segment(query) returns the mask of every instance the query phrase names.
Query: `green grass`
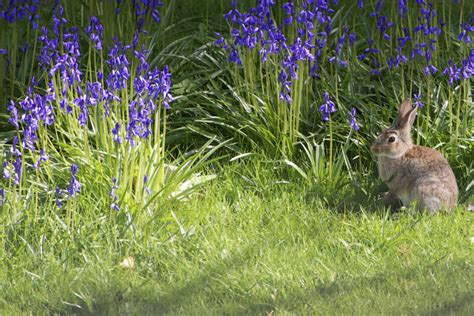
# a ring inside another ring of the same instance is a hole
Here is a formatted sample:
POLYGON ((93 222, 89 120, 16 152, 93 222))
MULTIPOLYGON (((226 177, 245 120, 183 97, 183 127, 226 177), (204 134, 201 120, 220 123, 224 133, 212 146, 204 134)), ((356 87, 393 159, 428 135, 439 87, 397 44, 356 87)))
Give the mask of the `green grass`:
MULTIPOLYGON (((20 187, 0 176, 0 187, 6 189, 6 199, 0 207, 0 314, 137 314, 239 314, 305 314, 366 315, 395 314, 474 315, 474 213, 467 211, 467 205, 474 203, 474 145, 472 83, 465 79, 450 86, 441 72, 427 80, 417 60, 391 72, 384 68, 382 77, 369 76, 370 61, 358 61, 356 56, 366 48, 366 38, 375 31, 375 20, 367 16, 377 1, 372 1, 360 15, 351 15, 355 1, 342 1, 334 20, 333 46, 343 24, 360 34, 360 39, 346 52, 352 63, 347 71, 324 62, 320 81, 302 76, 293 95, 301 104, 301 113, 280 117, 283 104, 276 102, 278 89, 278 64, 262 69, 254 53, 243 50, 246 65, 240 68, 228 63, 228 53, 214 46, 214 30, 229 38, 229 27, 221 15, 231 8, 228 0, 166 1, 158 27, 147 18, 146 29, 151 31, 140 39, 150 51, 150 67, 169 65, 173 78, 172 94, 176 99, 160 119, 166 119, 166 136, 161 134, 129 152, 125 142, 121 151, 113 151, 112 135, 63 123, 51 128, 41 127, 40 135, 48 145, 50 158, 38 172, 31 165, 39 153, 25 151, 25 169, 20 187), (377 168, 369 147, 376 135, 393 120, 400 100, 419 91, 426 106, 420 110, 413 136, 415 143, 440 149, 452 166, 460 188, 459 207, 451 214, 426 215, 404 208, 397 212, 383 208, 377 198, 386 188, 377 177, 377 168), (63 208, 56 207, 55 186, 66 189, 71 179, 70 162, 79 163, 80 194, 73 198, 62 195, 63 208), (331 117, 330 125, 322 120, 318 108, 327 89, 339 109, 331 117), (217 178, 180 195, 181 201, 175 195, 186 182, 198 174, 217 178), (111 209, 112 178, 118 176, 120 212, 111 209), (348 112, 355 106, 361 130, 350 131, 348 112), (146 172, 158 177, 149 196, 143 179, 146 172), (119 265, 129 255, 136 261, 133 270, 119 265), (178 172, 167 174, 168 163, 178 166, 178 172), (287 119, 295 123, 292 130, 283 130, 287 119)), ((33 59, 39 48, 20 54, 20 46, 34 38, 34 31, 26 31, 26 22, 10 24, 0 21, 0 48, 8 48, 13 66, 6 67, 6 56, 0 55, 0 104, 24 98, 31 74, 43 75, 33 59)), ((105 47, 116 34, 126 43, 133 37, 131 2, 125 2, 123 18, 115 19, 113 1, 78 2, 65 1, 67 20, 84 28, 93 13, 105 24, 105 47)), ((457 63, 469 53, 469 46, 456 41, 460 20, 466 20, 474 8, 467 0, 458 5, 435 0, 436 11, 448 24, 434 58, 443 66, 451 58, 457 63)), ((15 130, 8 124, 5 106, 0 108, 0 167, 7 159, 15 130)), ((85 51, 81 65, 90 77, 96 76, 94 59, 85 51)), ((395 50, 395 41, 378 40, 383 55, 395 50)), ((383 8, 392 20, 399 19, 395 1, 383 8)), ((255 2, 241 0, 238 7, 244 11, 255 2)), ((40 9, 46 20, 51 15, 49 6, 40 9)), ((97 122, 109 124, 100 114, 96 112, 97 122)), ((116 104, 118 110, 127 109, 125 102, 116 104)), ((415 24, 417 10, 408 19, 415 24)), ((328 47, 325 54, 332 55, 332 48, 328 47)))
POLYGON ((253 314, 271 313, 284 314, 423 314, 473 313, 474 309, 472 253, 473 215, 460 206, 454 213, 431 216, 404 211, 394 214, 364 203, 337 212, 312 194, 312 187, 296 182, 285 183, 270 173, 260 170, 260 183, 250 182, 240 175, 249 172, 239 166, 225 169, 219 180, 206 186, 184 203, 174 203, 163 209, 151 228, 153 232, 146 238, 138 234, 132 238, 114 238, 115 225, 100 217, 94 222, 86 220, 77 223, 76 229, 63 236, 45 235, 42 254, 36 246, 16 248, 13 255, 3 257, 0 271, 0 309, 5 313, 42 312, 92 314, 253 314), (134 256, 136 265, 134 269, 124 269, 118 265, 127 256, 134 256))

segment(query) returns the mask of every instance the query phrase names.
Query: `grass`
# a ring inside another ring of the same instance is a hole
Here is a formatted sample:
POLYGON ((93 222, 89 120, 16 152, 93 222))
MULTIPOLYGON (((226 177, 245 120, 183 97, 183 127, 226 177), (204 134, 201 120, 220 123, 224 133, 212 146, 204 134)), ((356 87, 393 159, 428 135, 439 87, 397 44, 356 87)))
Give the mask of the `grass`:
MULTIPOLYGON (((366 10, 355 9, 355 1, 343 1, 334 14, 334 28, 320 64, 323 81, 300 76, 292 93, 301 107, 286 113, 287 106, 278 100, 278 57, 263 69, 255 51, 241 49, 244 67, 228 63, 228 53, 214 45, 216 31, 230 39, 229 26, 221 14, 230 9, 229 1, 169 1, 160 9, 162 22, 155 26, 149 13, 140 40, 150 52, 148 60, 151 68, 169 65, 173 82, 171 93, 175 98, 170 110, 162 111, 152 127, 163 126, 158 135, 130 151, 125 141, 117 150, 110 131, 115 122, 103 118, 98 105, 89 124, 79 128, 72 117, 63 113, 54 128, 41 125, 39 135, 50 157, 38 171, 31 167, 39 154, 22 148, 24 169, 19 187, 1 176, 0 189, 6 190, 6 199, 0 197, 0 314, 239 314, 399 314, 470 315, 474 313, 474 280, 473 261, 474 213, 466 210, 473 202, 474 151, 472 81, 462 80, 450 86, 441 72, 427 78, 423 73, 424 61, 418 58, 389 73, 383 60, 393 53, 404 22, 415 25, 419 9, 412 10, 407 20, 394 26, 390 43, 380 38, 375 43, 381 51, 381 76, 370 76, 371 60, 357 60, 375 30, 376 20, 368 16, 377 1, 366 1, 366 10), (433 216, 402 208, 398 213, 384 208, 377 199, 386 188, 377 177, 375 161, 368 148, 379 131, 391 123, 400 100, 415 93, 421 94, 425 107, 420 110, 413 136, 416 143, 440 149, 452 166, 460 187, 459 207, 451 214, 441 213, 433 216), (361 37, 340 54, 351 62, 346 70, 329 63, 326 57, 331 56, 344 24, 361 37), (338 105, 329 122, 323 122, 318 110, 325 90, 338 105), (65 192, 71 179, 71 162, 79 164, 78 178, 82 185, 80 193, 71 198, 65 192), (349 129, 349 110, 356 107, 360 131, 349 129), (214 179, 187 190, 181 189, 200 175, 214 179), (63 207, 56 207, 55 186, 61 187, 63 207), (123 267, 123 261, 132 256, 134 267, 123 267), (115 199, 112 194, 113 178, 118 178, 115 199), (170 164, 177 166, 177 172, 169 172, 170 164), (117 201, 120 211, 110 208, 117 201)), ((31 73, 42 79, 47 76, 34 61, 40 44, 23 54, 20 47, 37 36, 26 21, 9 24, 0 20, 0 48, 7 48, 10 55, 0 55, 0 102, 24 99, 31 73)), ((114 1, 88 1, 88 5, 65 1, 65 13, 71 25, 80 25, 81 48, 88 47, 83 31, 93 13, 104 23, 104 48, 110 45, 115 34, 126 44, 134 37, 129 19, 136 20, 131 2, 122 2, 123 18, 116 18, 114 1)), ((466 21, 474 8, 467 0, 457 5, 435 0, 435 9, 448 24, 433 55, 441 68, 450 58, 457 64, 469 54, 469 45, 456 40, 460 21, 466 21)), ((11 159, 9 152, 15 132, 8 122, 5 107, 0 107, 0 165, 11 159)), ((80 62, 86 77, 93 79, 98 69, 109 67, 89 48, 84 50, 80 62)), ((125 129, 127 118, 127 102, 133 99, 133 79, 122 93, 126 102, 113 103, 125 129)), ((390 19, 400 23, 395 0, 383 9, 390 19)), ((40 7, 40 14, 51 27, 51 7, 40 7)), ((251 0, 238 1, 242 13, 255 3, 251 0)), ((130 70, 133 76, 138 62, 134 59, 130 70)), ((299 72, 305 73, 308 67, 302 61, 299 72)))
POLYGON ((265 186, 255 185, 239 175, 242 167, 228 167, 220 180, 208 185, 185 203, 175 204, 164 210, 151 229, 155 232, 146 241, 140 237, 111 240, 114 229, 112 224, 101 218, 94 224, 85 220, 67 235, 72 241, 65 250, 54 236, 46 236, 42 255, 38 249, 18 248, 14 256, 2 260, 0 308, 6 314, 34 311, 58 313, 105 314, 258 314, 266 313, 289 314, 424 314, 472 313, 474 307, 472 253, 473 216, 460 207, 452 214, 433 216, 403 212, 397 215, 366 205, 353 205, 352 209, 336 212, 319 199, 311 198, 311 188, 300 183, 282 183, 267 173, 265 186), (135 257, 135 268, 128 270, 118 265, 127 256, 135 257))

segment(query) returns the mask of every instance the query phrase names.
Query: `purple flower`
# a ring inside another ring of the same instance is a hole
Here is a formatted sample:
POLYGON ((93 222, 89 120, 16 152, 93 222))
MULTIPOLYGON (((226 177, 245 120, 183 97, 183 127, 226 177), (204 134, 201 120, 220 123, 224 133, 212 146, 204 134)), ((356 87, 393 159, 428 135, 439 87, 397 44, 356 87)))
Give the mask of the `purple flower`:
POLYGON ((241 13, 236 9, 237 3, 237 1, 231 1, 232 8, 228 13, 224 14, 224 18, 227 20, 229 20, 233 23, 236 23, 240 21, 240 19, 241 13))
POLYGON ((233 48, 230 53, 229 60, 231 62, 233 62, 239 65, 242 65, 242 62, 236 49, 234 48, 233 48))
POLYGON ((151 189, 147 186, 146 185, 149 179, 147 173, 144 177, 143 181, 145 188, 146 191, 148 195, 151 195, 151 189))
POLYGON ((18 137, 16 134, 13 138, 12 147, 11 145, 10 151, 10 155, 13 157, 19 157, 23 155, 21 153, 17 146, 18 144, 18 137))
POLYGON ((222 46, 225 42, 225 40, 223 36, 219 33, 216 32, 214 33, 217 39, 214 43, 214 45, 218 46, 222 46))
POLYGON ((76 164, 72 164, 71 167, 71 173, 72 175, 70 184, 68 188, 68 193, 69 191, 70 196, 74 197, 80 190, 81 188, 81 183, 77 180, 76 175, 78 171, 78 167, 76 164))
POLYGON ((8 53, 7 49, 0 48, 0 55, 4 55, 8 53))
POLYGON ((62 196, 62 190, 58 187, 56 187, 55 192, 56 199, 55 200, 57 207, 60 208, 62 207, 62 201, 61 203, 60 199, 62 196))
POLYGON ((336 107, 334 102, 330 100, 330 97, 328 92, 324 92, 323 96, 325 101, 320 107, 319 110, 323 115, 323 119, 324 121, 328 121, 331 113, 337 112, 336 111, 336 107))
POLYGON ((4 203, 5 199, 6 194, 5 196, 5 191, 3 187, 0 187, 0 205, 1 207, 4 203))
POLYGON ((459 81, 461 76, 461 69, 451 61, 449 62, 449 66, 444 69, 443 74, 448 76, 448 81, 450 85, 454 85, 452 84, 456 81, 459 81))
POLYGON ((433 75, 437 73, 438 69, 434 65, 430 64, 424 67, 424 71, 425 75, 433 75))
POLYGON ((40 152, 40 156, 38 160, 33 165, 35 169, 38 169, 41 163, 47 161, 49 159, 49 155, 46 154, 43 148, 42 150, 41 148, 40 152))
POLYGON ((414 101, 414 105, 417 107, 422 108, 424 107, 424 105, 420 100, 420 96, 418 94, 414 94, 413 97, 414 101))
POLYGON ((398 0, 398 11, 399 15, 403 18, 405 18, 408 12, 407 1, 408 0, 398 0))
POLYGON ((14 101, 11 100, 7 108, 10 113, 10 117, 8 121, 18 130, 19 128, 19 122, 18 124, 19 119, 18 115, 18 111, 14 102, 14 101))
POLYGON ((474 24, 470 24, 473 23, 474 23, 474 15, 471 17, 471 23, 464 22, 461 25, 461 32, 457 38, 459 41, 463 41, 466 43, 470 43, 471 41, 471 37, 470 33, 474 33, 474 24))
POLYGON ((389 21, 387 16, 385 16, 381 15, 383 16, 378 16, 376 26, 379 31, 388 42, 391 38, 386 32, 388 29, 394 26, 394 23, 389 21))
POLYGON ((37 21, 39 18, 38 12, 39 6, 39 0, 31 0, 27 1, 23 0, 22 1, 16 0, 16 1, 13 0, 9 1, 3 1, 3 5, 0 0, 0 21, 4 20, 9 23, 14 23, 20 21, 27 20, 35 30, 37 27, 37 21))
POLYGON ((359 125, 357 124, 356 117, 356 109, 354 108, 352 108, 350 114, 350 127, 356 131, 360 129, 359 125))
POLYGON ((286 15, 287 15, 284 19, 283 23, 286 24, 292 24, 293 22, 293 17, 295 13, 294 7, 294 3, 292 1, 288 1, 282 5, 282 8, 286 15))
POLYGON ((9 169, 10 164, 8 163, 10 162, 6 161, 3 164, 3 176, 5 180, 7 180, 11 178, 11 173, 9 169))
POLYGON ((67 22, 67 20, 63 17, 64 13, 64 8, 61 6, 59 6, 56 14, 53 15, 53 22, 54 26, 53 27, 55 35, 59 37, 61 25, 66 24, 67 22))
POLYGON ((114 141, 121 145, 122 141, 119 135, 120 133, 120 125, 117 121, 115 125, 115 126, 112 130, 113 137, 114 141))
POLYGON ((95 48, 98 50, 102 50, 102 43, 103 27, 98 18, 94 16, 90 16, 90 25, 87 26, 85 30, 86 33, 89 37, 91 41, 95 44, 95 48))
POLYGON ((17 157, 13 163, 14 171, 14 183, 17 185, 19 185, 22 173, 22 161, 21 157, 17 157))
POLYGON ((134 50, 133 53, 135 57, 135 58, 139 60, 139 63, 137 67, 137 73, 141 75, 145 74, 149 69, 149 65, 147 61, 147 56, 145 55, 149 53, 149 52, 147 49, 146 51, 142 45, 142 48, 139 50, 134 50))
POLYGON ((462 66, 461 71, 461 75, 462 75, 464 79, 470 79, 473 75, 474 77, 474 48, 472 49, 471 49, 469 57, 461 61, 462 66))
POLYGON ((117 211, 120 211, 120 207, 118 203, 117 204, 118 198, 116 191, 118 189, 117 180, 116 178, 112 178, 112 182, 113 184, 111 190, 110 195, 112 198, 111 208, 117 211))
POLYGON ((130 64, 125 54, 124 54, 127 47, 124 47, 122 43, 115 39, 114 46, 110 50, 108 56, 107 64, 109 64, 111 68, 110 74, 106 80, 108 90, 112 92, 123 89, 126 87, 128 79, 130 78, 129 67, 130 64))

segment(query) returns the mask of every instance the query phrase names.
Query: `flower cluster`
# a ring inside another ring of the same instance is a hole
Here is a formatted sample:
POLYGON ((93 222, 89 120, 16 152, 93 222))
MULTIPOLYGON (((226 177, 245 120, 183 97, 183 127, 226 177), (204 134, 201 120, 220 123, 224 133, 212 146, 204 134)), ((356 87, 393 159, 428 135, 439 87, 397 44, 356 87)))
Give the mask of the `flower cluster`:
MULTIPOLYGON (((163 6, 163 3, 159 0, 142 0, 138 1, 134 1, 134 3, 136 11, 136 16, 138 17, 143 16, 150 12, 153 19, 156 23, 159 23, 161 19, 160 13, 158 10, 158 8, 163 6)), ((116 1, 119 2, 119 0, 116 1)))
POLYGON ((459 41, 463 41, 466 43, 471 43, 472 39, 471 38, 471 34, 474 33, 474 13, 472 13, 470 17, 470 18, 469 22, 463 22, 461 25, 461 31, 457 38, 459 41))
POLYGON ((456 82, 461 80, 462 78, 469 79, 474 76, 474 47, 470 52, 469 56, 461 61, 461 65, 459 66, 454 63, 450 61, 448 66, 444 69, 443 74, 448 77, 448 81, 451 86, 456 82))
MULTIPOLYGON (((48 126, 52 125, 55 120, 52 103, 55 99, 55 95, 51 86, 50 86, 44 95, 34 92, 34 89, 30 86, 28 94, 24 99, 19 102, 20 108, 23 112, 18 121, 18 113, 12 101, 10 104, 10 121, 14 127, 18 127, 21 122, 24 127, 22 133, 22 141, 23 147, 27 148, 34 152, 38 138, 37 133, 41 124, 48 126)), ((35 81, 33 77, 33 82, 35 81)))
MULTIPOLYGON (((335 33, 332 24, 333 11, 330 1, 320 0, 284 1, 281 5, 281 14, 276 14, 278 2, 269 0, 257 0, 257 5, 242 13, 237 7, 237 1, 232 1, 232 9, 223 16, 231 25, 231 40, 228 44, 223 36, 217 33, 215 44, 222 47, 229 52, 229 61, 241 65, 245 51, 257 49, 264 64, 272 54, 278 57, 272 59, 280 62, 280 67, 277 71, 280 84, 280 99, 291 103, 291 90, 294 81, 297 77, 299 65, 304 64, 309 65, 311 77, 320 78, 322 62, 321 56, 328 56, 328 63, 336 63, 342 67, 348 67, 349 63, 342 52, 345 42, 354 45, 356 41, 356 35, 349 32, 348 27, 342 26, 335 33), (275 20, 274 16, 282 16, 282 24, 275 20), (334 41, 331 36, 339 35, 334 41)), ((409 10, 415 9, 418 15, 416 24, 402 22, 399 29, 384 12, 390 9, 383 0, 376 0, 375 10, 368 14, 374 18, 374 26, 379 34, 367 39, 367 44, 358 55, 359 61, 370 64, 370 74, 379 76, 385 67, 392 71, 410 62, 423 64, 420 70, 427 76, 437 75, 439 65, 435 64, 434 54, 437 49, 439 38, 443 32, 445 23, 438 15, 432 2, 419 0, 411 4, 406 0, 398 0, 396 8, 401 19, 407 19, 409 10), (389 50, 385 47, 394 47, 394 53, 389 50)), ((451 64, 443 73, 450 77, 450 82, 456 81, 460 78, 471 78, 470 58, 463 61, 462 66, 451 64)), ((471 16, 469 21, 461 24, 458 40, 470 43, 473 27, 474 16, 471 16)), ((364 1, 360 0, 356 3, 359 8, 364 8, 364 1)), ((337 6, 337 0, 332 3, 337 6)))
POLYGON ((94 16, 90 16, 90 25, 87 26, 85 30, 86 34, 90 37, 91 42, 95 43, 95 48, 98 50, 102 50, 102 45, 103 27, 98 18, 94 16))
MULTIPOLYGON (((273 19, 272 10, 276 5, 275 1, 263 1, 257 1, 257 5, 245 13, 241 13, 236 7, 237 1, 232 2, 233 8, 223 16, 232 24, 232 43, 228 45, 220 34, 216 34, 217 38, 215 44, 220 46, 229 51, 229 61, 239 64, 243 63, 239 54, 239 49, 257 49, 263 63, 267 62, 270 55, 274 55, 280 61, 279 80, 281 89, 279 98, 291 104, 291 88, 293 81, 297 79, 297 72, 300 65, 308 63, 312 77, 319 78, 320 65, 324 49, 328 46, 329 35, 332 29, 332 11, 329 1, 319 1, 303 0, 298 8, 293 1, 288 1, 282 4, 284 15, 283 21, 280 25, 273 19), (296 30, 295 34, 285 35, 285 28, 296 30)), ((346 42, 355 43, 355 34, 349 32, 348 28, 344 27, 341 35, 334 43, 334 54, 329 58, 329 62, 337 61, 339 65, 346 67, 348 63, 342 57, 342 50, 346 42)))
MULTIPOLYGON (((15 185, 20 185, 25 166, 40 168, 50 157, 43 147, 48 134, 41 131, 51 128, 56 128, 55 124, 76 121, 78 125, 86 129, 90 127, 93 119, 108 120, 110 137, 118 144, 122 144, 122 138, 126 139, 130 145, 135 145, 138 140, 149 138, 154 122, 155 113, 160 107, 169 108, 173 99, 170 92, 171 86, 171 73, 166 65, 162 70, 150 67, 147 61, 148 52, 143 48, 137 49, 139 32, 130 45, 125 45, 116 39, 108 52, 102 68, 104 73, 100 72, 93 76, 84 76, 80 67, 81 47, 80 34, 77 27, 69 27, 62 7, 57 7, 53 16, 52 31, 44 26, 40 28, 38 40, 39 44, 38 62, 45 74, 39 82, 33 77, 26 96, 18 101, 10 101, 7 107, 9 114, 9 122, 16 130, 18 136, 14 136, 8 159, 3 164, 3 175, 5 179, 11 179, 15 185), (58 117, 72 117, 66 120, 58 120, 58 117), (132 65, 138 65, 132 70, 132 65)), ((90 24, 85 30, 89 45, 99 51, 106 50, 102 41, 103 27, 98 18, 90 17, 90 24)), ((81 186, 77 176, 78 166, 74 163, 71 167, 71 179, 67 190, 56 189, 56 202, 60 208, 63 193, 73 198, 80 192, 81 186)), ((116 194, 117 183, 113 182, 113 208, 119 210, 116 194)), ((154 8, 162 4, 157 1, 142 1, 141 4, 154 8)), ((155 19, 159 19, 159 14, 155 12, 155 19)))
MULTIPOLYGON (((277 2, 260 0, 254 8, 250 8, 248 12, 242 13, 237 9, 237 2, 233 1, 231 10, 223 16, 232 24, 232 42, 228 45, 222 35, 216 33, 217 40, 215 44, 229 51, 229 61, 239 64, 243 64, 239 52, 250 49, 257 49, 259 53, 262 63, 266 63, 270 56, 274 56, 273 60, 279 61, 278 79, 280 86, 279 98, 288 104, 292 103, 291 92, 294 81, 302 78, 298 78, 298 70, 301 65, 308 65, 310 77, 320 79, 320 65, 325 61, 321 58, 329 53, 328 62, 343 67, 348 67, 348 62, 343 51, 346 44, 354 45, 356 41, 356 35, 350 32, 347 26, 342 27, 338 38, 332 41, 329 35, 332 33, 332 15, 334 11, 330 6, 330 1, 320 1, 304 0, 300 2, 286 1, 281 6, 284 16, 281 24, 274 20, 272 12, 275 8, 277 2)), ((321 105, 320 110, 325 121, 329 120, 330 114, 336 111, 335 103, 331 101, 327 92, 323 95, 325 102, 321 105)))
POLYGON ((38 12, 40 1, 38 0, 11 0, 9 1, 0 1, 0 20, 4 20, 10 23, 14 23, 18 21, 27 20, 31 23, 35 30, 38 26, 39 15, 38 12))
POLYGON ((364 49, 364 52, 358 56, 358 59, 362 61, 363 60, 367 58, 371 60, 373 64, 373 68, 371 70, 371 74, 379 75, 380 73, 380 64, 378 54, 379 56, 380 50, 374 46, 374 42, 373 39, 369 38, 367 44, 368 42, 368 47, 364 49))

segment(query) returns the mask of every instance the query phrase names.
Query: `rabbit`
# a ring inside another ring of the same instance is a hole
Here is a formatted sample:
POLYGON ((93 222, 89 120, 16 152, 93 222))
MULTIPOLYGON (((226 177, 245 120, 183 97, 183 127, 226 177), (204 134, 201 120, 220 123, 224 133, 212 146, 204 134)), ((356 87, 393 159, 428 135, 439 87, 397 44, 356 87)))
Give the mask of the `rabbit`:
POLYGON ((405 207, 414 203, 418 210, 427 210, 432 214, 441 209, 452 211, 457 204, 458 190, 455 176, 448 162, 440 152, 434 149, 413 144, 411 138, 410 131, 415 119, 418 107, 412 107, 412 101, 408 99, 401 104, 396 121, 393 126, 385 130, 379 135, 370 148, 377 157, 379 178, 388 186, 389 190, 383 200, 390 204, 400 200, 405 207))

